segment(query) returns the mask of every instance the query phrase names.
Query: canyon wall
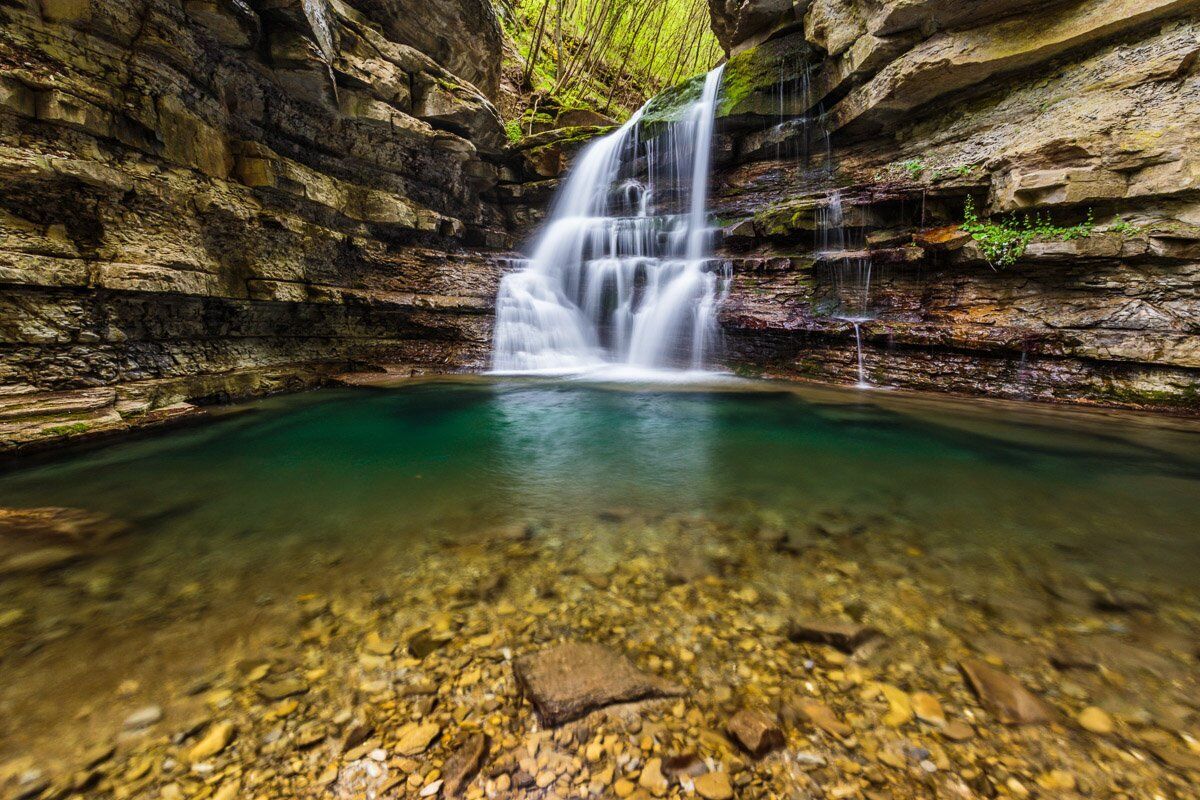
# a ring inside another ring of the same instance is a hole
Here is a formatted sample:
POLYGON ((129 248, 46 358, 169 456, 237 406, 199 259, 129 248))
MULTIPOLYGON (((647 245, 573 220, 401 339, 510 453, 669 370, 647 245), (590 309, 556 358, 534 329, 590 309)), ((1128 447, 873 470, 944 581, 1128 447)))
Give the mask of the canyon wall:
POLYGON ((1200 411, 1200 3, 1182 0, 1091 0, 1079 2, 904 0, 711 0, 715 29, 730 52, 714 210, 726 228, 722 255, 734 281, 723 315, 731 365, 745 373, 852 383, 858 378, 855 327, 844 318, 860 316, 866 374, 872 384, 1037 399, 1200 411), (1034 230, 1009 259, 994 245, 1022 232, 1027 216, 1034 230), (962 230, 968 198, 983 222, 969 233, 962 230))
POLYGON ((365 0, 352 6, 336 0, 0 0, 0 314, 0 445, 126 428, 191 413, 205 403, 306 386, 348 369, 454 369, 486 363, 495 284, 514 243, 551 196, 536 183, 543 178, 510 144, 492 102, 499 80, 501 30, 486 0, 365 0))
MULTIPOLYGON (((503 35, 486 0, 0 0, 0 450, 190 416, 212 402, 313 385, 349 371, 385 374, 481 368, 487 361, 496 286, 515 249, 544 212, 570 154, 597 130, 552 131, 511 144, 496 109, 503 35)), ((853 383, 857 373, 856 331, 837 301, 870 273, 869 321, 859 323, 866 374, 876 384, 990 395, 1197 411, 1200 352, 1200 0, 1091 0, 1071 2, 908 0, 711 0, 714 29, 730 54, 721 103, 711 208, 724 231, 718 259, 733 277, 722 315, 728 366, 747 374, 853 383), (987 240, 1011 229, 1010 214, 1043 216, 1018 257, 999 264, 987 240), (968 199, 991 226, 962 230, 968 199)), ((668 93, 659 106, 689 95, 696 82, 668 93)))

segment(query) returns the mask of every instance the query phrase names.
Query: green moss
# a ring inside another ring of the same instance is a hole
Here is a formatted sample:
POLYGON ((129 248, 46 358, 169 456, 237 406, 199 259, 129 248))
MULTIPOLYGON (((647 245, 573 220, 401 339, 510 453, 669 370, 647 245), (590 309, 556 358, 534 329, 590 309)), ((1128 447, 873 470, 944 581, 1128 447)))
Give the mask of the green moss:
POLYGON ((702 97, 705 75, 698 75, 666 90, 655 97, 647 104, 641 120, 642 129, 652 135, 666 125, 681 121, 684 117, 687 108, 702 97))
POLYGON ((1100 392, 1102 398, 1119 403, 1138 406, 1150 406, 1196 410, 1200 409, 1200 390, 1194 385, 1180 387, 1176 390, 1148 389, 1141 389, 1129 386, 1120 386, 1109 383, 1100 392))
POLYGON ((819 204, 815 200, 807 199, 801 201, 768 207, 757 212, 754 219, 755 228, 762 236, 786 236, 801 232, 815 231, 817 227, 816 215, 819 204))
MULTIPOLYGON (((800 34, 770 41, 735 56, 728 61, 723 74, 716 112, 718 117, 752 114, 762 116, 775 116, 781 113, 799 115, 809 112, 801 93, 788 93, 786 108, 780 106, 780 85, 797 86, 807 67, 809 48, 800 34)), ((643 113, 642 126, 648 136, 655 136, 665 125, 681 121, 688 107, 699 99, 703 91, 705 76, 701 73, 664 91, 651 100, 643 113)))
POLYGON ((717 115, 722 118, 741 114, 774 115, 782 113, 797 115, 806 113, 810 110, 802 107, 804 99, 798 92, 784 97, 790 107, 780 108, 780 85, 795 86, 806 71, 810 50, 801 33, 769 41, 735 56, 728 61, 723 76, 717 115))
POLYGON ((53 437, 68 436, 81 434, 90 429, 90 424, 85 422, 77 422, 75 423, 53 426, 42 429, 41 432, 47 436, 53 437))

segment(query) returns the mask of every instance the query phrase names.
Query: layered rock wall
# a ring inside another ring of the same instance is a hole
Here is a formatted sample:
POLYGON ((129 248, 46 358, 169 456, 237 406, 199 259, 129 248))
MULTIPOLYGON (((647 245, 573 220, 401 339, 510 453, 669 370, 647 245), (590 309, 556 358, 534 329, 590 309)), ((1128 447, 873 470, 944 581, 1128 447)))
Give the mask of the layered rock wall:
POLYGON ((456 368, 484 363, 495 284, 516 232, 528 227, 528 208, 545 203, 545 193, 529 192, 488 95, 494 91, 499 69, 499 28, 484 0, 446 0, 432 5, 376 0, 349 5, 335 0, 0 0, 0 310, 0 419, 8 445, 34 438, 108 429, 190 411, 193 403, 304 385, 348 368, 456 368), (445 36, 440 43, 417 36, 418 19, 445 36))
POLYGON ((718 4, 715 26, 731 52, 714 201, 727 233, 722 253, 735 278, 723 315, 732 366, 749 373, 853 382, 858 372, 854 323, 838 318, 863 315, 864 363, 872 383, 1041 399, 1200 410, 1200 4, 1192 0, 950 3, 937 0, 815 0, 781 9, 771 0, 718 4), (1027 215, 1036 230, 1016 260, 997 259, 988 237, 1020 234, 1027 215), (974 235, 962 229, 968 198, 986 223, 974 235))

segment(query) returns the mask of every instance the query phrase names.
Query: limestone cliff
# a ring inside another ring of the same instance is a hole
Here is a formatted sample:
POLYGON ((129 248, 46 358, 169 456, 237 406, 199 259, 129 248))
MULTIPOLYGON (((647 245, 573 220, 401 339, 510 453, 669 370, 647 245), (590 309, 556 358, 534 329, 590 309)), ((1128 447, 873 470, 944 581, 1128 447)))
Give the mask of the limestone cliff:
POLYGON ((723 316, 733 363, 747 372, 853 382, 857 365, 854 328, 830 311, 839 292, 870 275, 870 321, 863 326, 866 371, 879 384, 1053 400, 1200 409, 1200 4, 1192 0, 1091 0, 1071 2, 908 0, 712 0, 715 29, 730 52, 715 211, 727 226, 724 253, 735 278, 723 316), (1013 247, 1017 258, 996 259, 992 239, 1021 238, 1026 215, 1036 231, 1013 247), (843 253, 825 253, 838 210, 843 253), (968 198, 982 219, 977 230, 962 230, 968 198))
POLYGON ((541 177, 510 152, 501 122, 487 95, 496 91, 500 57, 499 28, 484 0, 440 0, 434 3, 370 0, 351 5, 331 0, 0 0, 0 299, 0 415, 5 443, 112 429, 193 411, 195 404, 304 385, 349 367, 452 368, 484 363, 495 283, 516 231, 527 227, 525 196, 542 206, 547 196, 522 185, 523 176, 541 177))

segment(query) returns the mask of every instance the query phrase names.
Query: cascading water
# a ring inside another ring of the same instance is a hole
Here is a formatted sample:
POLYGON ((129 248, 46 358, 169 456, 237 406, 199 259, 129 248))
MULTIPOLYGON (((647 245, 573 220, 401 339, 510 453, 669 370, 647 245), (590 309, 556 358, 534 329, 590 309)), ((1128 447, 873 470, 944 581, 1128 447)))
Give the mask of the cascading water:
POLYGON ((700 98, 687 108, 681 120, 643 142, 643 108, 617 131, 591 144, 581 154, 558 196, 550 218, 524 269, 503 278, 498 295, 492 367, 497 372, 575 372, 614 364, 651 369, 676 368, 703 369, 717 339, 716 311, 729 281, 709 268, 711 234, 706 217, 707 189, 715 115, 723 66, 707 74, 700 98))
POLYGON ((841 192, 835 189, 830 194, 820 213, 817 227, 820 238, 817 256, 829 266, 832 286, 832 297, 829 302, 829 312, 834 318, 850 323, 854 331, 857 357, 857 388, 873 388, 866 375, 862 338, 862 324, 871 321, 871 283, 873 262, 859 229, 846 224, 841 192))
MULTIPOLYGON (((817 259, 825 268, 829 277, 828 287, 821 288, 817 305, 819 312, 838 320, 850 323, 854 330, 857 358, 858 388, 871 388, 865 369, 862 326, 873 319, 871 296, 873 263, 861 228, 854 220, 847 222, 841 189, 831 188, 817 211, 815 249, 817 259)), ((799 68, 790 57, 779 61, 779 80, 777 86, 778 123, 772 131, 776 141, 776 160, 792 159, 802 167, 805 183, 815 188, 832 186, 836 172, 832 151, 832 143, 823 104, 812 95, 812 65, 808 62, 799 68)))

